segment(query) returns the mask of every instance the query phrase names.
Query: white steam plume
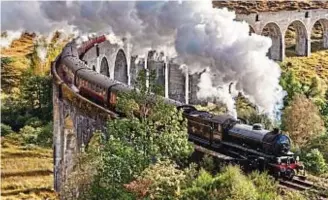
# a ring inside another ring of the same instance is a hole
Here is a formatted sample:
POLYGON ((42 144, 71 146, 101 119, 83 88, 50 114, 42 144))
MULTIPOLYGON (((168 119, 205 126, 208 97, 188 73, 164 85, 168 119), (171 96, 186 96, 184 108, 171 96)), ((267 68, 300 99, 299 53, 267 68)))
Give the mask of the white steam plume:
POLYGON ((6 31, 6 37, 2 37, 1 35, 0 46, 2 48, 8 48, 11 44, 13 41, 14 40, 19 39, 21 37, 22 31, 18 31, 20 30, 16 31, 6 31))
POLYGON ((218 100, 224 104, 225 104, 230 115, 236 118, 237 118, 237 112, 235 106, 235 101, 233 97, 237 96, 236 95, 230 94, 229 89, 230 82, 229 84, 222 84, 222 85, 218 87, 213 85, 212 76, 212 75, 208 68, 207 71, 203 72, 200 77, 200 80, 197 86, 199 87, 199 91, 197 93, 197 97, 201 99, 212 100, 210 101, 217 100, 218 100))
POLYGON ((233 82, 235 90, 242 93, 252 102, 265 112, 272 114, 277 105, 281 104, 284 94, 279 84, 280 70, 279 66, 265 55, 272 43, 269 38, 253 34, 249 37, 249 27, 247 23, 234 21, 235 17, 234 12, 230 12, 226 9, 213 9, 211 0, 179 2, 173 1, 147 2, 143 1, 135 2, 130 1, 126 2, 49 2, 35 2, 31 5, 26 2, 15 3, 9 2, 4 2, 2 7, 11 11, 2 13, 5 22, 1 28, 8 29, 21 28, 49 32, 58 25, 65 24, 73 25, 83 33, 98 32, 112 33, 121 38, 125 37, 132 43, 132 54, 144 54, 149 49, 155 49, 160 52, 164 51, 170 56, 174 56, 177 62, 187 65, 191 73, 200 72, 209 67, 207 75, 208 82, 200 82, 201 88, 207 88, 208 92, 198 91, 201 96, 215 97, 224 102, 229 103, 232 98, 219 89, 233 82), (22 11, 21 15, 11 14, 12 10, 22 11), (20 23, 11 23, 13 18, 20 23))
POLYGON ((37 52, 37 54, 40 59, 42 63, 45 63, 47 54, 47 48, 45 46, 39 45, 36 50, 37 52))

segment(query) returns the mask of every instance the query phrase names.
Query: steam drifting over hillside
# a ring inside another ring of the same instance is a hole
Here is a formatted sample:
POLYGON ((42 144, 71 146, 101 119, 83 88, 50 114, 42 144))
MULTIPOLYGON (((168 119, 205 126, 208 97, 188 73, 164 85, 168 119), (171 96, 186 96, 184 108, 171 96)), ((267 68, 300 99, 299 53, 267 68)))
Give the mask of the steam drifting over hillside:
POLYGON ((180 2, 174 1, 152 2, 130 2, 34 2, 30 5, 30 2, 3 2, 2 18, 3 18, 2 26, 3 30, 15 30, 23 28, 29 31, 38 31, 42 33, 50 33, 56 28, 64 25, 74 26, 82 33, 95 32, 99 33, 112 33, 119 37, 125 37, 132 45, 132 54, 144 55, 150 49, 165 50, 166 54, 175 58, 176 62, 187 65, 191 73, 199 72, 209 68, 204 75, 209 78, 202 78, 199 84, 200 90, 198 94, 202 97, 215 97, 224 102, 231 108, 232 96, 226 88, 233 81, 234 92, 241 92, 262 110, 268 113, 272 114, 277 105, 281 104, 284 94, 279 83, 280 67, 265 55, 271 45, 271 39, 257 35, 249 36, 249 28, 247 23, 234 21, 235 14, 224 9, 212 9, 212 1, 198 1, 180 2), (18 12, 22 13, 20 15, 12 14, 18 12))

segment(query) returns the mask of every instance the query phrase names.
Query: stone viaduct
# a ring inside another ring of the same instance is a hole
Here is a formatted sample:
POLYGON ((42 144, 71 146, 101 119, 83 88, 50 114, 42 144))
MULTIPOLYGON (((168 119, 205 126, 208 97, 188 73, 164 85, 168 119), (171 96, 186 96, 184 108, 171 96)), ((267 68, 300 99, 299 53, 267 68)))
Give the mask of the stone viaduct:
POLYGON ((323 30, 323 48, 328 48, 328 9, 318 9, 316 10, 285 11, 275 12, 270 12, 254 13, 247 15, 241 14, 237 15, 237 20, 243 20, 249 23, 251 32, 261 35, 269 36, 272 40, 272 46, 269 51, 269 56, 274 60, 280 61, 284 60, 285 56, 285 35, 288 28, 291 24, 294 27, 296 35, 296 41, 295 50, 297 55, 302 56, 310 56, 311 50, 311 33, 316 22, 320 23, 323 30))
MULTIPOLYGON (((65 51, 52 63, 53 86, 54 140, 54 180, 55 190, 59 192, 62 188, 62 184, 67 178, 74 165, 74 155, 84 150, 93 134, 97 130, 104 131, 105 127, 106 121, 116 118, 116 114, 92 102, 76 93, 72 85, 64 80, 59 76, 58 67, 61 57, 65 57, 65 51)), ((77 57, 72 62, 89 68, 108 77, 119 81, 128 85, 134 85, 136 80, 136 76, 139 70, 145 68, 157 71, 157 76, 156 81, 164 86, 166 97, 187 103, 194 104, 199 102, 196 97, 199 74, 190 75, 182 72, 178 65, 173 63, 167 59, 155 59, 154 52, 149 52, 147 57, 136 62, 136 58, 130 55, 128 44, 121 46, 116 44, 112 44, 108 41, 103 41, 96 43, 91 43, 87 49, 80 56, 76 52, 77 57)), ((273 39, 273 45, 270 51, 270 55, 273 59, 280 60, 284 59, 284 35, 287 29, 290 24, 295 24, 297 35, 296 51, 301 55, 310 55, 310 34, 314 23, 318 21, 322 24, 324 32, 324 47, 328 48, 328 14, 327 10, 310 10, 306 11, 297 11, 273 13, 265 13, 245 15, 238 15, 236 19, 247 21, 253 29, 255 33, 262 34, 266 26, 269 30, 268 35, 273 39)))

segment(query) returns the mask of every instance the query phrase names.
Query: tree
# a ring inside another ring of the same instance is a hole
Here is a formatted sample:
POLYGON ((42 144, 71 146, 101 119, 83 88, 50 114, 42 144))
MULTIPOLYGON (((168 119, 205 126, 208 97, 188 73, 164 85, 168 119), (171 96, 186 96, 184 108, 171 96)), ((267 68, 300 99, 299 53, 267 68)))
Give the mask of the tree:
POLYGON ((283 130, 287 131, 292 140, 298 145, 303 146, 308 143, 311 138, 319 135, 324 132, 325 128, 324 127, 324 123, 321 117, 317 107, 312 103, 312 101, 307 98, 303 95, 295 95, 292 101, 288 107, 284 111, 282 118, 282 124, 283 130))
POLYGON ((52 80, 50 76, 33 75, 33 74, 27 71, 24 75, 20 89, 21 93, 21 98, 22 102, 21 103, 25 105, 28 112, 42 120, 47 121, 51 121, 52 117, 52 80))
POLYGON ((186 171, 180 170, 176 164, 172 163, 172 161, 167 160, 165 161, 161 161, 151 165, 143 171, 139 177, 134 181, 124 186, 130 191, 133 192, 139 196, 139 198, 143 198, 148 197, 151 199, 177 199, 180 195, 181 187, 183 187, 186 180, 186 175, 188 170, 186 171))
POLYGON ((114 120, 108 122, 106 134, 107 140, 103 143, 99 158, 100 160, 98 171, 90 188, 89 199, 127 199, 134 198, 134 194, 128 192, 124 185, 129 183, 151 164, 158 161, 168 159, 174 161, 183 162, 189 156, 193 149, 188 140, 187 128, 181 112, 178 112, 174 106, 165 104, 163 100, 152 93, 158 89, 150 82, 149 87, 145 87, 145 78, 142 73, 139 77, 138 88, 130 92, 119 93, 118 102, 117 106, 120 112, 125 114, 125 118, 114 120))
POLYGON ((324 84, 319 77, 315 76, 314 76, 307 82, 299 81, 296 77, 293 71, 283 72, 280 80, 280 84, 287 93, 288 95, 285 96, 284 101, 284 106, 288 106, 293 99, 295 95, 303 94, 305 96, 309 99, 313 100, 315 102, 319 101, 319 102, 323 100, 324 96, 324 88, 325 90, 324 84))
POLYGON ((22 70, 17 67, 16 68, 13 64, 14 60, 13 58, 5 57, 1 57, 1 86, 2 92, 9 93, 11 93, 13 88, 17 88, 19 85, 21 79, 22 71, 22 70))
MULTIPOLYGON (((120 139, 129 138, 131 134, 135 137, 134 141, 141 141, 137 145, 145 149, 145 154, 152 152, 151 156, 160 157, 164 157, 172 159, 176 159, 188 156, 192 151, 192 147, 188 140, 187 125, 185 120, 183 119, 182 112, 178 112, 174 106, 166 104, 162 98, 154 94, 153 92, 160 92, 161 90, 155 83, 154 76, 151 76, 149 82, 149 87, 146 87, 145 71, 141 71, 138 76, 137 87, 138 88, 129 93, 120 93, 119 95, 118 108, 128 114, 129 120, 121 122, 116 122, 111 125, 122 123, 128 123, 123 127, 130 127, 129 130, 125 130, 119 134, 120 139)), ((119 129, 114 128, 109 128, 112 132, 119 129)))
POLYGON ((326 130, 328 130, 328 89, 325 94, 325 96, 324 101, 318 103, 320 110, 320 114, 321 114, 323 119, 325 123, 326 130))
POLYGON ((36 120, 40 120, 43 124, 47 124, 48 122, 52 120, 52 84, 50 76, 44 76, 34 75, 29 72, 25 72, 21 82, 20 88, 20 92, 18 96, 14 95, 10 95, 2 100, 1 108, 2 112, 2 121, 6 124, 12 127, 13 131, 19 131, 19 129, 25 126, 31 119, 36 120))
POLYGON ((282 73, 280 80, 280 84, 287 93, 288 95, 285 96, 284 101, 284 105, 287 106, 289 105, 289 102, 291 102, 295 95, 298 94, 302 93, 301 86, 302 88, 301 84, 296 78, 293 72, 291 71, 287 71, 289 72, 282 73))

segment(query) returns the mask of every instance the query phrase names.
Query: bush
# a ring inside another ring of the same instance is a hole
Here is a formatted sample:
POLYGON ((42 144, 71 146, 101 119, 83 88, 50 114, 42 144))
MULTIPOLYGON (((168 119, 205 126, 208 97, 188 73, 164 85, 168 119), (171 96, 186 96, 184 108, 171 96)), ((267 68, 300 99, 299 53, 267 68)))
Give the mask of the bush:
POLYGON ((27 120, 25 123, 25 125, 31 126, 35 128, 42 126, 43 122, 37 117, 32 117, 28 119, 27 120))
POLYGON ((200 166, 206 170, 206 171, 213 172, 215 169, 216 168, 215 165, 213 158, 213 157, 206 154, 205 154, 200 164, 200 166))
POLYGON ((278 195, 278 189, 277 184, 274 179, 267 174, 265 173, 259 173, 257 170, 249 175, 249 177, 252 181, 256 187, 257 191, 259 195, 259 199, 262 200, 269 200, 276 199, 276 198, 278 195))
POLYGON ((52 124, 51 122, 46 125, 42 127, 35 127, 37 128, 27 125, 20 129, 19 134, 21 134, 22 137, 25 144, 33 144, 41 146, 51 146, 53 137, 52 136, 52 124))
POLYGON ((290 190, 292 191, 285 191, 287 192, 283 195, 283 199, 286 200, 306 200, 306 198, 297 191, 296 191, 290 190))
POLYGON ((250 200, 254 199, 254 200, 258 199, 258 194, 254 185, 250 179, 241 173, 240 167, 231 166, 227 166, 223 171, 214 177, 204 170, 201 170, 199 176, 192 182, 191 186, 183 190, 183 195, 182 199, 216 199, 235 199, 239 200, 246 199, 250 200))
POLYGON ((254 185, 251 180, 250 180, 243 174, 242 173, 240 168, 235 166, 227 166, 221 174, 219 175, 218 180, 219 185, 221 186, 218 194, 220 198, 227 199, 239 199, 237 200, 246 199, 250 200, 255 199, 253 200, 258 199, 258 194, 254 185))
POLYGON ((177 199, 180 194, 180 190, 186 178, 186 175, 184 171, 177 169, 176 165, 170 161, 161 161, 155 164, 151 165, 143 171, 141 175, 137 180, 132 182, 126 186, 130 191, 134 191, 138 196, 145 197, 146 195, 152 199, 177 199))
POLYGON ((51 147, 53 142, 53 127, 52 122, 49 122, 49 123, 42 127, 41 127, 37 133, 36 144, 41 145, 39 146, 51 147))
POLYGON ((39 130, 31 126, 24 126, 24 127, 20 129, 19 133, 23 139, 25 144, 36 144, 37 138, 37 131, 39 130))
POLYGON ((5 124, 1 123, 1 136, 5 136, 11 133, 13 133, 13 131, 10 126, 9 126, 5 124))
POLYGON ((325 173, 328 169, 328 167, 322 154, 318 149, 313 149, 303 157, 303 161, 306 168, 306 169, 315 174, 321 174, 325 173))
POLYGON ((321 152, 323 156, 327 163, 328 159, 328 134, 326 133, 322 135, 311 140, 307 146, 303 148, 304 150, 304 152, 308 152, 312 149, 317 149, 321 152))

